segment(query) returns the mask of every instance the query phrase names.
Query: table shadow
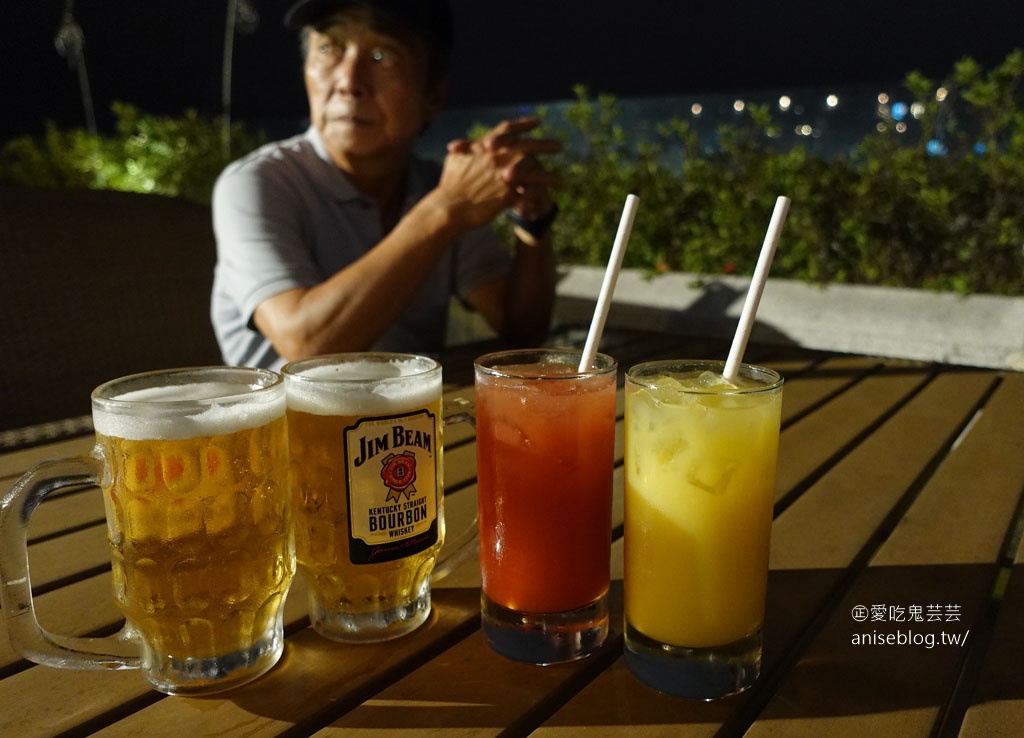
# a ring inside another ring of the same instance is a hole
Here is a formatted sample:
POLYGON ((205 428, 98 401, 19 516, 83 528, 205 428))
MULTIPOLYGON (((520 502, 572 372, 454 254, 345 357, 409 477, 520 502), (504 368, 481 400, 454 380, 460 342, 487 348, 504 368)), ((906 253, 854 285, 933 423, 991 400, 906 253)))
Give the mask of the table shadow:
MULTIPOLYGON (((871 567, 854 578, 842 569, 772 571, 770 576, 762 679, 746 694, 711 702, 685 700, 658 693, 635 679, 621 657, 621 628, 617 626, 604 651, 590 659, 566 665, 539 667, 511 662, 491 652, 468 611, 475 606, 476 589, 438 590, 436 619, 418 635, 426 645, 407 643, 411 652, 383 667, 373 664, 401 642, 363 647, 340 647, 304 633, 294 639, 277 673, 233 694, 232 700, 249 712, 308 727, 337 726, 368 729, 497 728, 523 735, 539 725, 564 729, 619 726, 707 725, 710 735, 722 726, 740 731, 755 720, 813 719, 879 714, 933 707, 941 714, 958 685, 968 652, 1008 652, 1002 661, 1005 675, 1024 650, 1024 636, 1016 625, 998 628, 994 645, 989 643, 995 611, 989 603, 996 567, 984 565, 871 567), (338 684, 336 689, 318 689, 322 703, 310 710, 309 682, 330 671, 329 660, 355 657, 374 673, 356 684, 338 684), (942 642, 942 632, 965 638, 966 646, 942 642), (462 627, 453 629, 451 607, 462 627)), ((1003 605, 1019 615, 1024 609, 1024 573, 1019 572, 1003 605)), ((1024 699, 1024 679, 999 679, 1001 699, 1024 699)), ((613 588, 614 611, 621 614, 621 582, 613 588)), ((977 673, 965 693, 973 694, 977 673)))

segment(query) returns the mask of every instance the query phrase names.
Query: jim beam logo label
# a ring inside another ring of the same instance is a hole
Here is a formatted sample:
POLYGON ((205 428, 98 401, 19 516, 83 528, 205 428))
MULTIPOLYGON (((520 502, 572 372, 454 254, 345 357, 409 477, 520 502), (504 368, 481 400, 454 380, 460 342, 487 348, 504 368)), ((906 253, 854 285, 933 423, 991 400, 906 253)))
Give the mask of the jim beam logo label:
POLYGON ((438 503, 436 415, 425 409, 408 414, 364 418, 345 430, 349 510, 350 561, 354 564, 371 564, 397 560, 425 550, 438 541, 437 511, 438 503))

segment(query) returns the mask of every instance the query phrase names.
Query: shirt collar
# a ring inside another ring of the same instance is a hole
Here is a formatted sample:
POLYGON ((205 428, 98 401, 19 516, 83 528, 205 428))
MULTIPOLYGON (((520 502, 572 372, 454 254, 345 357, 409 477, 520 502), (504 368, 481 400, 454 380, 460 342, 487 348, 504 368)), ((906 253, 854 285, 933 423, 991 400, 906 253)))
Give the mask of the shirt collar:
MULTIPOLYGON (((319 158, 327 164, 329 172, 325 174, 324 183, 330 188, 335 199, 342 202, 357 200, 370 203, 369 199, 357 190, 343 170, 334 163, 318 130, 311 124, 304 135, 319 158)), ((404 215, 424 194, 436 184, 436 176, 433 181, 414 155, 408 168, 402 211, 404 215)))
POLYGON ((334 199, 343 202, 355 200, 368 201, 366 197, 357 190, 343 170, 338 167, 332 159, 316 126, 310 125, 306 132, 305 137, 317 155, 326 165, 322 181, 331 192, 334 199))

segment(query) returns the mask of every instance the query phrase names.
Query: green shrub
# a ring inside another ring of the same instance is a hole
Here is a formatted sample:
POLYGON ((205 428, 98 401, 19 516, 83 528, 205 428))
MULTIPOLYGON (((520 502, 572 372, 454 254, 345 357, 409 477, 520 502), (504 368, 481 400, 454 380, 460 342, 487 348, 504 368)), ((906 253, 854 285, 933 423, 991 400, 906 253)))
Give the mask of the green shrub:
POLYGON ((632 191, 641 200, 625 263, 655 273, 672 270, 711 274, 752 272, 777 195, 787 195, 793 202, 771 273, 776 276, 819 282, 843 282, 1024 295, 1024 107, 1020 85, 1024 79, 1024 52, 1016 51, 987 76, 972 59, 963 59, 941 86, 946 92, 943 102, 936 99, 940 85, 915 72, 904 81, 913 98, 922 103, 919 122, 923 134, 910 144, 890 126, 867 136, 852 155, 826 160, 797 146, 781 149, 777 139, 778 124, 766 107, 749 106, 740 121, 718 128, 714 149, 704 149, 686 119, 662 122, 654 140, 632 141, 619 124, 620 111, 613 97, 591 98, 583 87, 559 123, 544 109, 545 134, 575 142, 571 154, 552 164, 565 183, 555 233, 562 261, 598 265, 606 263, 625 196, 632 191), (929 154, 929 142, 938 136, 947 149, 942 157, 929 154), (672 164, 667 151, 682 150, 682 164, 672 164))
MULTIPOLYGON (((565 155, 550 161, 564 183, 557 196, 562 212, 554 227, 560 263, 605 265, 626 195, 634 192, 641 200, 625 263, 653 274, 675 269, 705 275, 752 272, 776 196, 787 195, 793 202, 772 271, 773 276, 820 282, 845 282, 1024 296, 1024 51, 1015 51, 988 73, 970 58, 959 62, 942 86, 918 73, 909 73, 904 84, 918 107, 919 138, 909 141, 889 128, 869 134, 851 155, 826 159, 798 146, 780 146, 777 123, 768 107, 748 106, 742 115, 717 130, 714 147, 705 146, 685 119, 660 122, 653 137, 638 140, 623 129, 616 98, 604 94, 592 99, 583 86, 558 121, 549 110, 539 110, 545 126, 537 135, 558 136, 571 143, 565 155), (933 157, 927 149, 931 140, 942 140, 947 154, 933 157)), ((26 137, 9 142, 0 153, 0 181, 37 186, 111 188, 176 195, 208 203, 215 177, 226 164, 266 140, 237 124, 230 127, 230 147, 224 147, 223 121, 204 119, 191 110, 178 120, 145 115, 129 104, 116 104, 117 136, 106 138, 50 127, 41 142, 26 137)))
POLYGON ((91 135, 83 130, 61 131, 50 125, 41 141, 23 137, 9 141, 0 153, 0 182, 41 187, 86 187, 178 196, 205 203, 209 202, 216 176, 231 161, 266 141, 266 136, 250 132, 238 122, 229 127, 229 147, 224 147, 224 128, 222 119, 207 119, 190 109, 180 118, 159 117, 142 113, 132 104, 116 103, 112 106, 116 117, 116 136, 108 137, 91 135))

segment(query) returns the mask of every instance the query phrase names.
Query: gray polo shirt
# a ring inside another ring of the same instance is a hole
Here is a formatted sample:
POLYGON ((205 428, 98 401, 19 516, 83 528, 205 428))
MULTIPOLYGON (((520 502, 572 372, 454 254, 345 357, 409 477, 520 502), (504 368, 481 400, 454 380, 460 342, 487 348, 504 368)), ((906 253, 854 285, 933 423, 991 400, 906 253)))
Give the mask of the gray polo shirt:
MULTIPOLYGON (((383 238, 378 208, 371 200, 360 194, 328 155, 318 131, 312 127, 304 134, 265 146, 228 166, 219 177, 213 194, 213 219, 218 253, 211 304, 212 323, 226 363, 277 368, 285 363, 253 324, 253 314, 261 301, 292 288, 315 286, 363 256, 383 238)), ((408 306, 374 348, 378 350, 420 353, 437 351, 443 346, 449 298, 454 295, 464 298, 477 288, 508 273, 511 257, 490 226, 465 233, 452 243, 408 306)), ((440 168, 438 163, 416 158, 411 165, 403 209, 403 215, 439 182, 440 168)))

